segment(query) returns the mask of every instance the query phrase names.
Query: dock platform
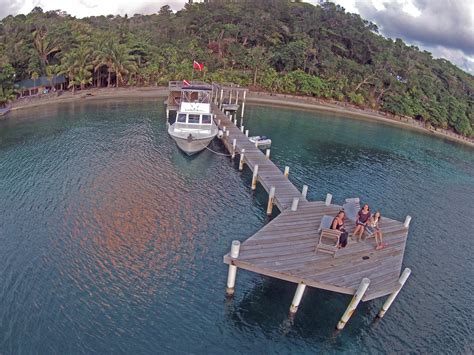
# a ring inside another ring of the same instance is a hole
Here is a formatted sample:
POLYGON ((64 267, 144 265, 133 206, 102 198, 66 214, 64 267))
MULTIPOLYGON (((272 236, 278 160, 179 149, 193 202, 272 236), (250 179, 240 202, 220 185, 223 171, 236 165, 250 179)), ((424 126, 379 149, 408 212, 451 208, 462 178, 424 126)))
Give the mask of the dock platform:
MULTIPOLYGON (((400 275, 408 233, 408 228, 411 217, 408 216, 404 223, 383 216, 380 225, 386 247, 376 251, 374 238, 367 238, 359 242, 349 239, 347 246, 338 250, 336 256, 315 251, 320 237, 318 230, 324 215, 335 216, 343 207, 331 203, 331 199, 324 201, 307 201, 305 192, 300 192, 289 180, 287 167, 284 173, 272 162, 268 154, 265 154, 251 142, 245 133, 245 127, 238 127, 236 115, 225 114, 219 109, 217 95, 213 107, 215 122, 223 133, 222 142, 232 156, 240 155, 240 167, 246 165, 253 173, 252 186, 257 180, 269 194, 274 193, 274 198, 269 204, 274 203, 279 209, 281 213, 256 233, 242 243, 235 241, 230 252, 224 256, 224 263, 230 265, 227 286, 229 296, 233 293, 236 269, 238 268, 299 284, 289 312, 296 312, 306 286, 333 291, 354 296, 337 326, 338 330, 343 328, 360 301, 367 301, 390 295, 378 315, 381 319, 399 292, 411 272, 408 268, 400 275)), ((355 227, 355 222, 346 221, 345 226, 350 236, 355 227)))

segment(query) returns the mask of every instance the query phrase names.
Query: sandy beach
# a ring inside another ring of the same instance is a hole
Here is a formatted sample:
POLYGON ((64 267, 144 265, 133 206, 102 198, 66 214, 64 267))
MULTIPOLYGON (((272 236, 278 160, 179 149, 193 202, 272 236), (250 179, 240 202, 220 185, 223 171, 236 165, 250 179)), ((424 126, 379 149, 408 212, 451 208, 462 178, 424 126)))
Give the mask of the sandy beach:
MULTIPOLYGON (((326 102, 315 98, 280 94, 272 94, 264 92, 252 92, 247 95, 247 102, 252 104, 267 105, 331 113, 352 118, 376 121, 418 131, 423 133, 458 142, 474 148, 474 140, 443 129, 427 129, 424 124, 411 118, 391 115, 372 110, 360 109, 346 103, 326 102)), ((99 88, 81 91, 77 91, 74 95, 70 92, 64 92, 59 96, 56 94, 42 95, 41 97, 25 98, 15 101, 11 106, 12 111, 55 103, 68 102, 79 100, 123 99, 146 98, 163 98, 167 96, 168 91, 167 87, 140 88, 132 87, 133 88, 99 88)), ((1 118, 8 120, 8 115, 1 118)))

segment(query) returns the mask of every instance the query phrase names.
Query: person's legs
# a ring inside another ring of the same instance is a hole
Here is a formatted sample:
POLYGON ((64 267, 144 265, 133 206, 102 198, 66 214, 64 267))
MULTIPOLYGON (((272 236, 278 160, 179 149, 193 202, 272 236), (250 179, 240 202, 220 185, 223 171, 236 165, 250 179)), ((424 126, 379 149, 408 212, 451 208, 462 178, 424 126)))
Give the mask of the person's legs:
POLYGON ((357 235, 361 227, 361 225, 357 224, 356 223, 356 227, 353 233, 353 239, 358 237, 357 236, 357 235))

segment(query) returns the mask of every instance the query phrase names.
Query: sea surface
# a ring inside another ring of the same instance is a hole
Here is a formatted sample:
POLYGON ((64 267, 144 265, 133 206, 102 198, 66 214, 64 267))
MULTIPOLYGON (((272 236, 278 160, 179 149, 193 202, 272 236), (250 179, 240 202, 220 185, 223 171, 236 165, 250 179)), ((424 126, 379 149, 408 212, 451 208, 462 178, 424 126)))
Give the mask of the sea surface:
POLYGON ((271 157, 279 167, 290 166, 290 178, 298 188, 307 183, 311 200, 323 200, 327 193, 332 193, 337 204, 349 197, 358 197, 391 218, 403 220, 407 214, 413 216, 403 266, 412 268, 412 275, 383 320, 374 322, 383 298, 361 304, 342 333, 334 333, 334 327, 350 301, 350 296, 308 288, 295 319, 288 319, 288 311, 296 285, 238 270, 235 298, 225 298, 227 268, 222 259, 234 239, 245 240, 268 222, 265 212, 267 194, 260 188, 253 194, 250 188, 251 172, 240 173, 217 140, 209 146, 220 155, 207 150, 191 158, 181 153, 167 134, 162 100, 84 101, 44 106, 10 113, 8 120, 0 122, 0 354, 32 354, 121 353, 125 354, 204 353, 355 353, 473 353, 473 305, 474 155, 471 148, 422 134, 378 123, 313 112, 247 105, 245 123, 252 135, 268 135, 273 141, 271 157))

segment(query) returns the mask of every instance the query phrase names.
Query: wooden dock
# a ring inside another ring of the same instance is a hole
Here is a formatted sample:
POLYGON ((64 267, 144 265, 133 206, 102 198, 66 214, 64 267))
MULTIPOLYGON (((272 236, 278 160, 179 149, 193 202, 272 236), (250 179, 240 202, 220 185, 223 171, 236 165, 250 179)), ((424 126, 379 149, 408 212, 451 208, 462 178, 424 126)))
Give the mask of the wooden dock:
MULTIPOLYGON (((342 329, 354 311, 360 301, 367 301, 380 297, 390 295, 379 314, 382 318, 412 271, 407 268, 400 276, 408 232, 410 217, 403 223, 383 216, 380 225, 387 246, 380 250, 375 250, 375 239, 371 238, 357 242, 350 239, 346 248, 340 249, 335 256, 315 251, 320 236, 318 230, 324 215, 335 216, 343 207, 330 203, 330 198, 326 201, 307 201, 305 194, 299 191, 273 162, 258 148, 252 143, 244 133, 246 129, 237 127, 236 115, 230 117, 219 110, 217 95, 214 105, 215 121, 223 132, 222 142, 231 155, 236 156, 253 172, 254 180, 258 181, 268 193, 275 188, 273 202, 282 213, 241 244, 237 240, 233 244, 231 252, 224 256, 224 263, 229 264, 228 289, 233 293, 236 269, 239 268, 299 284, 290 311, 296 312, 305 288, 307 286, 353 295, 351 303, 336 328, 342 329)), ((346 230, 351 234, 355 227, 354 222, 346 221, 346 230)))

